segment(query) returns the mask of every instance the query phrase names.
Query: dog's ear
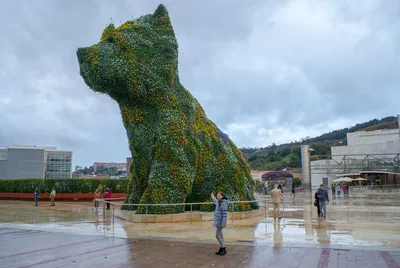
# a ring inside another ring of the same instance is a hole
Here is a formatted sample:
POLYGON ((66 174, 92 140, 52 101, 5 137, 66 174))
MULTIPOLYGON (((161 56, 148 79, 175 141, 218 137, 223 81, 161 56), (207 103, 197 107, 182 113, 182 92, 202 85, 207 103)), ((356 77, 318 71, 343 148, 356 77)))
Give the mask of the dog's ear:
POLYGON ((152 15, 153 20, 153 24, 158 25, 169 25, 171 24, 170 19, 168 12, 166 8, 163 4, 160 4, 156 10, 152 15))
POLYGON ((102 41, 112 38, 113 34, 113 33, 115 29, 114 25, 112 23, 108 25, 104 30, 101 37, 101 41, 102 41))

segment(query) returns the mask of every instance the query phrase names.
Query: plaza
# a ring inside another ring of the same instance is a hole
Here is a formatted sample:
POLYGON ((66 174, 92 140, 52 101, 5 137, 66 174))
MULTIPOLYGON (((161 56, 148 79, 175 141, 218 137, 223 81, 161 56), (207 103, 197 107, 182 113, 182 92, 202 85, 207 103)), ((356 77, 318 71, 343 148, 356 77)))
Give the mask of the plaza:
POLYGON ((40 203, 36 209, 31 202, 15 201, 0 201, 0 208, 0 260, 0 267, 85 267, 103 263, 112 264, 116 267, 311 267, 399 267, 400 259, 400 212, 397 192, 383 193, 372 191, 352 194, 348 197, 332 198, 328 208, 326 221, 317 217, 315 207, 304 206, 302 193, 297 194, 296 198, 286 197, 281 209, 284 217, 280 220, 274 220, 271 214, 272 208, 265 215, 243 220, 230 219, 224 234, 227 244, 228 253, 225 257, 215 256, 214 252, 217 248, 214 229, 211 221, 175 223, 136 223, 124 221, 114 216, 119 206, 105 212, 101 207, 96 212, 91 203, 58 202, 55 207, 50 207, 46 201, 40 203))
POLYGON ((75 1, 45 1, 4 1, 3 30, 1 80, 4 92, 0 98, 1 140, 0 157, 0 267, 193 267, 352 268, 357 267, 400 268, 400 117, 397 106, 399 78, 397 74, 400 34, 397 27, 399 2, 378 0, 363 6, 342 1, 221 1, 210 3, 206 1, 75 1))

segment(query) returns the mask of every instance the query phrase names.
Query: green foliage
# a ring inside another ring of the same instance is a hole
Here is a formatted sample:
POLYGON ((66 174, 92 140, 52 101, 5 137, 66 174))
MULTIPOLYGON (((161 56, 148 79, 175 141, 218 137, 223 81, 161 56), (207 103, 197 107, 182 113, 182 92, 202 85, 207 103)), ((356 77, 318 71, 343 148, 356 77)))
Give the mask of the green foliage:
MULTIPOLYGON (((226 134, 222 133, 206 115, 200 104, 180 82, 178 72, 178 44, 166 8, 161 4, 152 15, 146 15, 134 20, 128 21, 117 28, 112 25, 106 27, 99 43, 87 48, 80 48, 77 53, 81 75, 88 86, 96 92, 107 94, 118 103, 127 133, 132 159, 130 170, 131 175, 126 203, 165 203, 204 202, 211 201, 210 192, 223 191, 230 200, 254 200, 253 192, 254 186, 247 163, 243 159, 241 153, 226 134)), ((151 206, 148 213, 178 213, 184 211, 184 207, 151 206)), ((253 203, 234 206, 236 211, 255 209, 259 206, 253 203)), ((212 210, 214 206, 202 206, 194 209, 206 211, 212 210)), ((137 213, 145 213, 145 207, 138 207, 137 213)), ((133 206, 126 209, 135 209, 133 206)))
POLYGON ((302 185, 302 183, 300 179, 298 178, 293 178, 293 182, 292 183, 294 187, 297 187, 302 185))
POLYGON ((119 170, 115 167, 106 168, 101 167, 96 170, 96 174, 106 174, 110 176, 116 176, 121 175, 126 173, 126 171, 120 170, 119 170))
POLYGON ((264 191, 264 186, 263 182, 259 181, 260 180, 255 180, 255 191, 258 193, 263 193, 264 191))
POLYGON ((89 175, 93 173, 94 173, 94 167, 92 166, 88 167, 84 167, 81 171, 80 169, 78 172, 73 172, 76 173, 82 174, 86 175, 89 175))
POLYGON ((107 186, 111 188, 112 192, 117 193, 125 193, 127 188, 128 179, 62 179, 15 179, 13 180, 0 180, 0 192, 21 193, 33 193, 36 187, 38 187, 41 193, 50 193, 52 187, 54 187, 58 193, 92 193, 98 188, 103 192, 107 186))

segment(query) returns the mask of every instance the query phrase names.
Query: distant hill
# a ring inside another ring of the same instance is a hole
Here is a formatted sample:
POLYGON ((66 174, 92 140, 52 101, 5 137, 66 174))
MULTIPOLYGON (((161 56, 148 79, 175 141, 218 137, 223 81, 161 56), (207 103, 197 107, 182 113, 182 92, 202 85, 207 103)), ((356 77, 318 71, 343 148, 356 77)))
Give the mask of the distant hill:
POLYGON ((299 141, 278 145, 273 144, 264 148, 241 148, 240 150, 247 160, 251 169, 257 170, 280 170, 289 167, 301 167, 300 150, 300 145, 308 144, 312 145, 316 155, 315 159, 318 159, 318 155, 330 155, 330 146, 336 146, 347 145, 346 134, 352 132, 365 130, 366 131, 371 131, 381 129, 393 129, 398 127, 396 117, 391 116, 383 118, 380 120, 376 119, 350 127, 332 131, 313 138, 305 138, 299 141))

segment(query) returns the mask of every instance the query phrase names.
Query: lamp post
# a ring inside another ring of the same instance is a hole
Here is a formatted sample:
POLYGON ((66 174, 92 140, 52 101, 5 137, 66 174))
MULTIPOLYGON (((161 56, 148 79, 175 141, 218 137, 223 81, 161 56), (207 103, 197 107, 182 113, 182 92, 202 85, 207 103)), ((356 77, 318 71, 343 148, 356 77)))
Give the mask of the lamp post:
MULTIPOLYGON (((400 152, 400 116, 398 113, 397 118, 398 124, 399 136, 399 140, 398 144, 399 142, 398 155, 400 152)), ((397 177, 395 174, 394 178, 395 178, 394 182, 397 188, 397 178, 395 177, 397 177)), ((399 169, 399 165, 397 165, 397 170, 395 169, 398 173, 399 172, 398 167, 399 169)), ((399 159, 399 154, 398 157, 399 159)), ((398 161, 397 163, 399 163, 398 161)))

